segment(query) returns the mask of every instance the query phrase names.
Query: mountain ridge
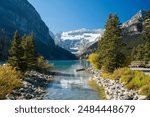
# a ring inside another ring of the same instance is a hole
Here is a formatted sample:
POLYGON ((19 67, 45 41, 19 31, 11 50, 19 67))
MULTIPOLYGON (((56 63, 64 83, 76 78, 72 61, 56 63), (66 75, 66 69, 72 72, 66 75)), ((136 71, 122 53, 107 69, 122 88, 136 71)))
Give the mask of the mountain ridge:
POLYGON ((17 30, 20 34, 21 36, 25 35, 29 35, 32 33, 34 34, 36 47, 36 51, 47 59, 69 59, 73 59, 76 57, 62 48, 57 47, 54 42, 54 41, 50 35, 49 30, 49 29, 41 18, 39 14, 33 6, 26 0, 1 0, 0 3, 0 16, 1 14, 0 23, 0 37, 3 33, 4 32, 7 39, 12 39, 13 37, 14 32, 17 30), (65 54, 61 54, 65 51, 66 51, 65 54), (64 51, 60 53, 59 53, 60 51, 64 51))
POLYGON ((142 32, 142 24, 144 20, 145 14, 146 16, 146 11, 141 10, 140 9, 137 13, 128 20, 122 24, 123 33, 124 35, 127 34, 131 33, 132 34, 138 34, 142 32))
POLYGON ((98 39, 102 36, 103 32, 103 29, 87 29, 83 28, 81 29, 70 31, 58 33, 55 35, 55 39, 54 39, 56 44, 63 48, 64 48, 73 53, 78 54, 80 53, 89 46, 91 45, 98 40, 100 40, 98 39))

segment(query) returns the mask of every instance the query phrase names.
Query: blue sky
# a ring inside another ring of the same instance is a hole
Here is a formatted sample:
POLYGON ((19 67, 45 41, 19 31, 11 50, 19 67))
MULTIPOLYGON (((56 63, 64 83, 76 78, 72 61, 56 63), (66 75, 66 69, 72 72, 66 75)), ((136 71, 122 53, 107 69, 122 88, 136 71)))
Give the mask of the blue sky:
POLYGON ((150 0, 28 0, 35 8, 38 12, 43 20, 52 32, 55 33, 63 31, 68 31, 83 28, 95 29, 96 28, 104 28, 105 24, 106 21, 109 13, 117 13, 119 17, 121 22, 123 22, 129 19, 137 12, 141 9, 142 10, 146 10, 150 9, 150 0))

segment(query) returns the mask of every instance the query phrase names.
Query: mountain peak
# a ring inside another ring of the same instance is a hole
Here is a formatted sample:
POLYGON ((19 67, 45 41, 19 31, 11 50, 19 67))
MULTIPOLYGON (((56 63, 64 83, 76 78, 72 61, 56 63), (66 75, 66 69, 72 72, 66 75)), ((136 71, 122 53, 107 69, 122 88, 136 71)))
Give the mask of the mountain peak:
POLYGON ((141 10, 140 10, 130 19, 132 20, 136 19, 143 20, 145 16, 146 12, 147 11, 141 10))
POLYGON ((123 34, 130 34, 131 35, 137 33, 135 34, 141 33, 142 29, 142 23, 144 20, 145 14, 146 16, 146 11, 140 10, 139 10, 135 15, 130 18, 132 19, 130 19, 124 23, 122 24, 123 34))
POLYGON ((79 53, 83 51, 81 50, 83 50, 91 45, 97 41, 102 35, 104 30, 102 29, 91 29, 81 28, 81 29, 65 32, 59 33, 58 35, 58 32, 55 36, 55 43, 62 47, 63 48, 64 48, 74 53, 79 53))
POLYGON ((144 18, 146 14, 146 11, 140 10, 135 14, 135 15, 130 18, 132 19, 130 19, 124 23, 123 24, 122 26, 125 27, 129 27, 127 26, 131 25, 135 23, 139 23, 137 22, 143 21, 144 18))

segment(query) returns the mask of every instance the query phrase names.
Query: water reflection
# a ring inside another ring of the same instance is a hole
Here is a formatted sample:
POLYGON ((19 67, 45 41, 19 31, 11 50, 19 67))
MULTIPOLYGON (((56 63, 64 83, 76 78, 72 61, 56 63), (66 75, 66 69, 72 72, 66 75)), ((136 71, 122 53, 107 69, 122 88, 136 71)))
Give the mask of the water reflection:
POLYGON ((51 64, 52 62, 55 66, 54 71, 57 71, 57 73, 54 78, 55 79, 54 82, 49 84, 49 86, 48 90, 49 94, 47 98, 49 99, 66 100, 94 100, 99 99, 99 95, 98 94, 95 90, 91 89, 87 83, 88 78, 89 80, 90 75, 85 71, 80 72, 76 72, 76 69, 86 67, 88 67, 89 63, 87 63, 84 61, 50 61, 51 64))

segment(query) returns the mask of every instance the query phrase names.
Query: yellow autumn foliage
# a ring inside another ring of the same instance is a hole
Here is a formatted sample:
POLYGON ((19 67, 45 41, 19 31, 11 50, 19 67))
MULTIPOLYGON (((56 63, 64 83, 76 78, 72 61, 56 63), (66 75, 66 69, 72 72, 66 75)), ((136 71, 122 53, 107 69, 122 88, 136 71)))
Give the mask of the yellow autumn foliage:
POLYGON ((4 99, 6 95, 12 92, 12 90, 18 88, 22 86, 21 76, 22 77, 21 73, 19 73, 19 72, 15 70, 16 69, 10 66, 11 65, 5 64, 7 65, 0 66, 0 99, 4 99))
POLYGON ((94 67, 94 68, 99 69, 100 67, 99 59, 99 55, 96 53, 92 53, 94 54, 89 55, 88 60, 94 67))

